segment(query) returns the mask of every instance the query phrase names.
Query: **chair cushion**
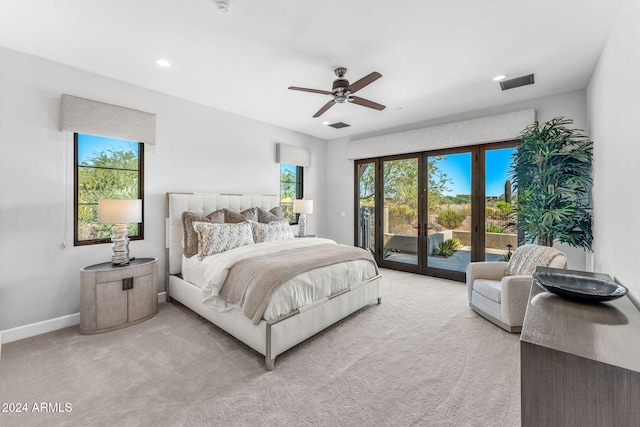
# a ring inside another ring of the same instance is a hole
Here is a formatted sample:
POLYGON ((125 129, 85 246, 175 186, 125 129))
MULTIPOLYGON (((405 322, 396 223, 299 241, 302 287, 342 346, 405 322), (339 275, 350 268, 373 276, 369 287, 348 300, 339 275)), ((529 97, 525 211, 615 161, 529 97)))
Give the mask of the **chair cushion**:
POLYGON ((477 292, 487 298, 497 303, 501 303, 501 281, 492 280, 484 279, 476 279, 473 283, 473 290, 477 292))

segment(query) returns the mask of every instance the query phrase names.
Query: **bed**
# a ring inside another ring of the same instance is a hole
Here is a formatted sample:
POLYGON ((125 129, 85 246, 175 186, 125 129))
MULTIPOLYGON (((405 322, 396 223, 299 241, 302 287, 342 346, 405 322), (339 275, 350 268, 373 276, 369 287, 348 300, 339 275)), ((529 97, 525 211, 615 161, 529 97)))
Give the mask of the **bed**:
MULTIPOLYGON (((167 301, 175 300, 197 313, 264 356, 267 370, 272 370, 277 356, 331 325, 370 304, 381 303, 381 277, 376 271, 356 278, 350 277, 350 283, 346 283, 348 274, 335 273, 331 275, 319 269, 313 272, 316 276, 305 276, 305 280, 332 282, 315 284, 329 290, 329 294, 287 313, 275 312, 267 308, 264 317, 252 320, 238 307, 231 305, 223 309, 212 302, 203 302, 211 293, 211 289, 192 277, 205 276, 205 266, 186 269, 189 263, 197 265, 207 259, 196 260, 184 257, 182 212, 204 216, 211 212, 222 209, 240 212, 253 208, 268 210, 279 205, 279 196, 251 194, 247 195, 212 193, 166 193, 166 279, 167 301)), ((290 239, 291 244, 296 248, 317 244, 329 245, 332 241, 312 238, 308 239, 290 239)), ((276 246, 283 242, 267 242, 251 246, 265 245, 258 249, 266 252, 268 244, 276 246)), ((350 272, 351 264, 336 267, 350 272)), ((229 253, 219 255, 229 258, 229 253)))

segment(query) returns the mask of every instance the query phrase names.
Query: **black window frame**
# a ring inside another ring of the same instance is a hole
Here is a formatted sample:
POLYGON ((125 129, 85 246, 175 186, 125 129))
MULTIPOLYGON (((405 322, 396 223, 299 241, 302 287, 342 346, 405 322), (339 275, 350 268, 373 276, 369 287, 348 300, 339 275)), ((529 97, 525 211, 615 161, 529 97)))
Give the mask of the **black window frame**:
MULTIPOLYGON (((282 205, 282 179, 281 181, 282 173, 282 165, 292 166, 296 166, 296 181, 295 179, 296 186, 296 190, 295 199, 302 199, 304 196, 304 167, 287 163, 281 163, 279 168, 280 178, 279 183, 280 188, 279 190, 280 202, 282 205)), ((299 214, 295 214, 295 222, 290 222, 290 225, 295 225, 299 223, 299 214)))
MULTIPOLYGON (((74 133, 74 220, 73 224, 74 232, 74 246, 84 246, 98 244, 111 243, 111 237, 86 240, 78 240, 78 215, 79 211, 78 198, 79 200, 78 187, 79 168, 78 159, 78 133, 74 133)), ((142 222, 138 223, 138 228, 139 234, 135 236, 129 236, 129 240, 144 240, 144 143, 138 141, 138 198, 142 200, 142 222)))

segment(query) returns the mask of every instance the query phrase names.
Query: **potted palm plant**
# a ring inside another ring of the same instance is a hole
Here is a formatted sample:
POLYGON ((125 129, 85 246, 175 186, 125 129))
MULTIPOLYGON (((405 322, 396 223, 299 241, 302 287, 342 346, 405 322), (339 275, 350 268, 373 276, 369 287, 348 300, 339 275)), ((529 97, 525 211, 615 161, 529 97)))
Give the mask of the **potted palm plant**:
POLYGON ((592 231, 591 198, 593 150, 593 142, 581 130, 566 127, 574 122, 564 117, 557 117, 543 124, 536 122, 524 129, 520 135, 522 143, 515 151, 510 173, 514 190, 517 194, 516 212, 518 229, 524 237, 524 242, 552 246, 555 239, 573 246, 591 250, 593 236, 592 231))

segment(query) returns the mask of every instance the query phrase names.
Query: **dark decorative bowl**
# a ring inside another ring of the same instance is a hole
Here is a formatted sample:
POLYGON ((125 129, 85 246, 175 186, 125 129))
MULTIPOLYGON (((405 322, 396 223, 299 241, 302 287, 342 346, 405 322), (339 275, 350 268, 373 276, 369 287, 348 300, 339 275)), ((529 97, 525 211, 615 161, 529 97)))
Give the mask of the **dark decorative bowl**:
POLYGON ((614 300, 627 294, 628 290, 627 288, 614 282, 610 279, 607 279, 577 274, 570 272, 563 273, 544 271, 541 272, 537 271, 533 276, 534 282, 547 291, 569 299, 587 302, 597 302, 614 300))

